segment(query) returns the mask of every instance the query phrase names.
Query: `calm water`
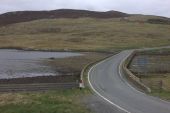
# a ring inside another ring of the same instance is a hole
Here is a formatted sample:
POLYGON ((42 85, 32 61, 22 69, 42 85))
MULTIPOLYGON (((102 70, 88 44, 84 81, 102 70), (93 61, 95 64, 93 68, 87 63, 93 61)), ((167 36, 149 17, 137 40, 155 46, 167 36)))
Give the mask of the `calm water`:
POLYGON ((4 49, 0 49, 0 79, 4 79, 27 77, 44 76, 54 75, 58 75, 58 72, 54 69, 57 69, 50 66, 45 65, 43 62, 48 59, 51 58, 64 58, 74 56, 78 56, 83 55, 78 53, 64 52, 45 52, 31 51, 13 50, 4 49))

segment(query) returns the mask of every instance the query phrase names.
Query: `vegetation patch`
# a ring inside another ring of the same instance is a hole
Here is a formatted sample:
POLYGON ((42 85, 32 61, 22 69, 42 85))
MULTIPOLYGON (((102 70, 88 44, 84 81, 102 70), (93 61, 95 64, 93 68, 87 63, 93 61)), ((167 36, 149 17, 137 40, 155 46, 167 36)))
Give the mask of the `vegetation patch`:
POLYGON ((121 18, 103 19, 89 18, 67 19, 49 19, 37 20, 29 22, 18 23, 0 27, 0 48, 11 47, 17 47, 30 49, 53 50, 61 50, 88 51, 110 51, 126 49, 134 48, 151 47, 162 46, 166 46, 170 44, 170 35, 169 28, 170 30, 170 25, 154 24, 150 24, 146 22, 141 23, 141 22, 135 20, 135 17, 127 17, 128 20, 133 20, 135 21, 122 21, 121 18))
POLYGON ((170 25, 170 20, 164 19, 148 19, 148 23, 155 24, 161 24, 170 25))
POLYGON ((3 113, 91 113, 90 111, 86 109, 86 107, 81 104, 82 100, 82 96, 84 96, 90 94, 89 90, 85 89, 86 90, 73 89, 69 89, 71 90, 60 90, 52 92, 42 92, 22 93, 16 93, 0 94, 0 112, 3 113))

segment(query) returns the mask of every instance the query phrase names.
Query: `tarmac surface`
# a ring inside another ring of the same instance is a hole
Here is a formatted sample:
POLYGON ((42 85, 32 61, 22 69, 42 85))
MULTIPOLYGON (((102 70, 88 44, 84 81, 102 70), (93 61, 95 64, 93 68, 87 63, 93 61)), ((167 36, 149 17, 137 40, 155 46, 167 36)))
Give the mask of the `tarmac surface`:
POLYGON ((97 96, 99 98, 103 100, 99 102, 103 105, 101 105, 98 103, 94 106, 100 105, 100 106, 96 108, 101 109, 105 110, 102 112, 100 111, 99 113, 170 113, 170 103, 159 99, 158 98, 147 95, 139 91, 129 84, 124 77, 121 66, 122 62, 123 61, 130 55, 132 51, 124 51, 120 53, 101 62, 94 66, 90 69, 88 78, 90 86, 97 96))

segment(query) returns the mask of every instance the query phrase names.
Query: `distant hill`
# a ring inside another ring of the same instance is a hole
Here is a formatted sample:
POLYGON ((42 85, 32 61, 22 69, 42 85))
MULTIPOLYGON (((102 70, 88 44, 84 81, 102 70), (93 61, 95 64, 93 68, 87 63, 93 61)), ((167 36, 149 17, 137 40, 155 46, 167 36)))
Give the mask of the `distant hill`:
POLYGON ((150 15, 146 15, 136 14, 132 14, 128 17, 126 17, 125 16, 124 21, 133 22, 145 23, 156 24, 170 25, 170 18, 158 16, 150 15))
POLYGON ((5 25, 16 23, 25 22, 34 20, 43 19, 47 19, 64 18, 81 18, 85 17, 96 18, 112 18, 127 17, 131 15, 128 15, 128 14, 116 11, 100 12, 93 11, 81 10, 64 9, 59 9, 61 10, 44 11, 24 11, 10 12, 0 15, 0 26, 5 25))

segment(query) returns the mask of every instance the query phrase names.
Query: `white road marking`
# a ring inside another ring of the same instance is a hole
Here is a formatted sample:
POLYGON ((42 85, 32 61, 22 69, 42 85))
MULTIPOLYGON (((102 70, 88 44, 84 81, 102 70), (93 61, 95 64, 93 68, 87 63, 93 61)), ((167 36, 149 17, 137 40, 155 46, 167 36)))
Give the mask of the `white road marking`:
MULTIPOLYGON (((106 61, 107 60, 111 59, 113 56, 111 57, 106 59, 98 63, 92 67, 90 69, 88 73, 88 81, 92 90, 99 96, 112 105, 123 111, 127 113, 132 113, 130 112, 118 105, 114 103, 105 97, 100 94, 92 85, 90 81, 90 73, 93 68, 102 63, 106 61)), ((169 103, 168 104, 170 103, 166 101, 159 98, 158 98, 151 96, 148 95, 140 91, 135 88, 124 79, 121 72, 121 67, 123 63, 127 58, 129 55, 127 56, 123 59, 119 65, 119 74, 121 79, 131 88, 135 91, 137 91, 137 92, 146 96, 152 97, 152 99, 155 99, 161 101, 165 103, 169 103)), ((118 55, 113 55, 115 56, 119 55, 117 54, 118 55)))
POLYGON ((127 56, 123 59, 119 65, 119 75, 124 82, 131 88, 139 93, 146 95, 146 94, 140 91, 139 91, 131 85, 125 80, 124 79, 121 73, 121 67, 123 63, 129 56, 130 55, 127 56))
POLYGON ((132 113, 130 112, 118 105, 114 103, 108 99, 103 96, 101 96, 103 95, 99 93, 92 85, 90 81, 90 73, 93 68, 102 63, 111 58, 113 57, 111 57, 109 58, 104 60, 98 63, 91 68, 90 69, 88 73, 88 81, 92 90, 99 96, 104 99, 104 100, 108 102, 119 109, 125 112, 126 113, 132 113))
POLYGON ((170 102, 164 100, 159 98, 148 95, 147 94, 140 91, 135 88, 124 79, 121 73, 121 70, 120 70, 123 63, 129 56, 129 55, 123 59, 119 65, 119 74, 122 80, 131 88, 135 91, 137 91, 137 92, 146 96, 153 97, 151 98, 156 99, 165 103, 168 103, 169 105, 170 102))

